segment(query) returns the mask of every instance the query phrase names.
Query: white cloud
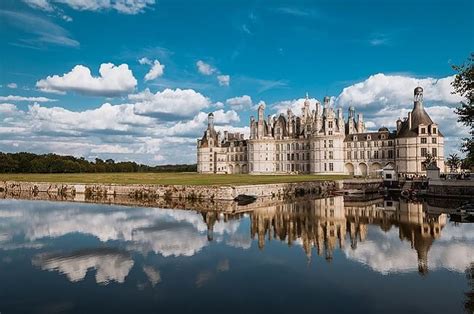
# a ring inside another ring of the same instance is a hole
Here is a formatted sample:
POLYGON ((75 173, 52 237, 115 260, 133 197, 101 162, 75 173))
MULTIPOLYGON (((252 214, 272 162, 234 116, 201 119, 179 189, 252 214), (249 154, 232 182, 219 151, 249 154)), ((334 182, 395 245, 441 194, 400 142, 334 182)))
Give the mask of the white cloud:
POLYGON ((455 94, 450 94, 453 90, 450 84, 453 80, 454 76, 447 77, 439 79, 431 78, 422 78, 420 79, 412 77, 397 75, 387 75, 380 73, 371 76, 363 82, 357 83, 345 88, 337 98, 336 103, 341 106, 370 107, 390 106, 398 108, 410 106, 413 99, 413 91, 415 87, 422 86, 424 90, 424 99, 426 103, 458 104, 463 98, 455 94))
POLYGON ((156 0, 22 0, 33 8, 49 12, 60 11, 62 10, 56 4, 61 4, 66 5, 73 9, 83 11, 91 11, 114 10, 120 13, 133 15, 144 12, 148 8, 154 4, 156 0))
MULTIPOLYGON (((286 115, 288 109, 291 109, 292 113, 297 115, 301 115, 302 113, 302 108, 306 99, 304 98, 298 98, 300 99, 286 100, 277 102, 271 105, 272 109, 276 110, 278 115, 279 114, 284 114, 286 115)), ((320 103, 318 99, 313 98, 309 98, 310 106, 310 111, 315 110, 316 108, 316 103, 320 103)))
POLYGON ((17 109, 17 108, 14 104, 6 103, 0 103, 0 114, 10 114, 16 111, 17 109))
POLYGON ((7 87, 12 89, 16 89, 18 87, 16 83, 10 83, 6 85, 8 86, 7 87))
POLYGON ((133 90, 137 84, 137 81, 133 75, 127 64, 123 64, 116 66, 111 63, 103 63, 99 69, 100 77, 93 77, 89 68, 82 65, 77 65, 69 72, 61 76, 57 75, 50 76, 37 82, 36 87, 45 92, 49 92, 64 93, 68 91, 73 91, 82 94, 100 96, 116 96, 133 90))
POLYGON ((129 95, 128 97, 135 105, 135 111, 139 114, 159 117, 164 120, 173 119, 177 117, 191 117, 193 116, 202 109, 207 108, 210 104, 210 100, 201 94, 191 89, 174 89, 176 90, 167 89, 153 93, 148 89, 143 90, 145 91, 135 94, 129 95))
POLYGON ((161 64, 158 60, 155 60, 150 70, 145 76, 145 81, 153 80, 163 75, 165 66, 161 64))
POLYGON ((218 75, 217 78, 218 81, 220 86, 229 86, 230 84, 230 76, 228 75, 218 75))
POLYGON ((62 132, 70 134, 81 134, 82 132, 103 130, 101 131, 131 132, 135 128, 148 125, 154 122, 152 118, 135 114, 133 105, 129 104, 119 105, 113 105, 106 103, 96 109, 87 110, 80 112, 75 112, 59 107, 46 108, 36 104, 29 107, 27 114, 32 128, 36 131, 41 132, 62 132))
POLYGON ((244 96, 241 96, 230 98, 226 100, 226 104, 231 106, 233 108, 238 110, 251 107, 253 103, 251 97, 247 95, 242 95, 244 96))
POLYGON ((199 72, 204 75, 210 75, 217 71, 217 69, 208 64, 201 60, 200 60, 196 62, 196 65, 199 72))
MULTIPOLYGON (((168 130, 168 134, 172 136, 180 136, 184 135, 197 137, 200 136, 207 126, 208 114, 204 112, 199 112, 193 119, 185 122, 179 122, 168 130)), ((226 130, 231 127, 228 124, 240 121, 239 115, 233 110, 225 111, 222 109, 213 112, 214 116, 214 124, 224 126, 220 128, 226 130)))
POLYGON ((52 102, 57 101, 56 99, 52 99, 44 97, 29 97, 13 95, 8 95, 10 96, 0 96, 0 101, 8 101, 19 102, 23 101, 32 102, 52 102))
POLYGON ((141 65, 151 65, 152 63, 152 61, 145 57, 142 58, 138 60, 141 65))

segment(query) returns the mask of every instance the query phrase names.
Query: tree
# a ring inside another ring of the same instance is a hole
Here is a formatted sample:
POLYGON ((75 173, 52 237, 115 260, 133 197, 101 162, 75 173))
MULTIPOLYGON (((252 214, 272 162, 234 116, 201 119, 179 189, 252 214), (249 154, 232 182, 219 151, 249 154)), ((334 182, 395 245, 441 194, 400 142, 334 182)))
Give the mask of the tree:
POLYGON ((462 123, 470 128, 469 137, 463 139, 462 150, 467 153, 465 164, 472 166, 474 165, 474 51, 463 65, 453 65, 452 68, 458 73, 452 83, 454 89, 453 94, 458 94, 467 99, 461 102, 460 107, 456 108, 455 113, 459 115, 458 121, 462 123))
POLYGON ((451 172, 456 172, 462 161, 461 158, 459 158, 457 154, 450 154, 448 159, 447 160, 446 164, 450 169, 451 172))

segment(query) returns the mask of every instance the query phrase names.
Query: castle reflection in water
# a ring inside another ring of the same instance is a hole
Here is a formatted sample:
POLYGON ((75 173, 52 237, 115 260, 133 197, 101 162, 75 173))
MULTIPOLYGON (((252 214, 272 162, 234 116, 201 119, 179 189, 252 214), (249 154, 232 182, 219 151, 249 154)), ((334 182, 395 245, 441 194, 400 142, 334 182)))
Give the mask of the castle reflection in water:
MULTIPOLYGON (((250 232, 253 239, 258 239, 258 248, 263 249, 266 242, 275 239, 286 242, 291 246, 297 244, 301 245, 310 261, 314 247, 318 255, 325 257, 328 261, 332 260, 335 249, 344 249, 347 236, 350 240, 351 249, 357 249, 358 242, 367 240, 368 225, 377 225, 384 231, 389 231, 393 226, 398 229, 400 241, 410 241, 412 249, 416 250, 418 259, 418 269, 421 274, 428 272, 428 252, 433 242, 440 237, 443 228, 447 221, 447 214, 438 209, 432 212, 426 210, 427 204, 423 202, 407 201, 403 199, 398 200, 385 200, 381 198, 365 201, 357 201, 345 200, 343 196, 335 196, 319 199, 294 201, 286 203, 278 202, 257 205, 249 214, 251 222, 250 232)), ((208 238, 212 241, 212 234, 213 224, 219 220, 219 214, 215 212, 201 212, 208 227, 208 238)), ((224 219, 235 219, 241 215, 226 214, 224 219)))

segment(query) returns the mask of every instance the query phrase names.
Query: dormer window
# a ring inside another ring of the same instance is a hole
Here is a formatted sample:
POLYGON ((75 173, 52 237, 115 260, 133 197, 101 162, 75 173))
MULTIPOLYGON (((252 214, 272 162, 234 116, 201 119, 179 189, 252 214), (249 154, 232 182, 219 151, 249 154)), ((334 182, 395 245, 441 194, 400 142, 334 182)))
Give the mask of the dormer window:
POLYGON ((435 134, 437 134, 437 128, 435 127, 432 128, 432 133, 435 134))
POLYGON ((423 128, 421 128, 421 134, 426 134, 426 130, 423 126, 423 128))
POLYGON ((371 140, 371 136, 369 135, 367 135, 367 140, 371 140))
POLYGON ((358 140, 357 136, 353 136, 353 141, 357 141, 358 140))

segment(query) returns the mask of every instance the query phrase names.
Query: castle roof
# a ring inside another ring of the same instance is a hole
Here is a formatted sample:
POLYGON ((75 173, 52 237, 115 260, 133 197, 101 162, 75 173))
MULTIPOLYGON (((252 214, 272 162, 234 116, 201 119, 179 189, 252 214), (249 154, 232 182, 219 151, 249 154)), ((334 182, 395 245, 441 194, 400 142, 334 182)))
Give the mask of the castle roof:
MULTIPOLYGON (((401 128, 398 133, 397 137, 414 137, 418 136, 418 128, 420 124, 426 125, 430 125, 434 123, 423 107, 421 103, 416 102, 414 108, 411 113, 411 128, 409 127, 409 123, 408 119, 402 122, 401 128)), ((437 132, 439 136, 443 136, 441 132, 437 132)))

